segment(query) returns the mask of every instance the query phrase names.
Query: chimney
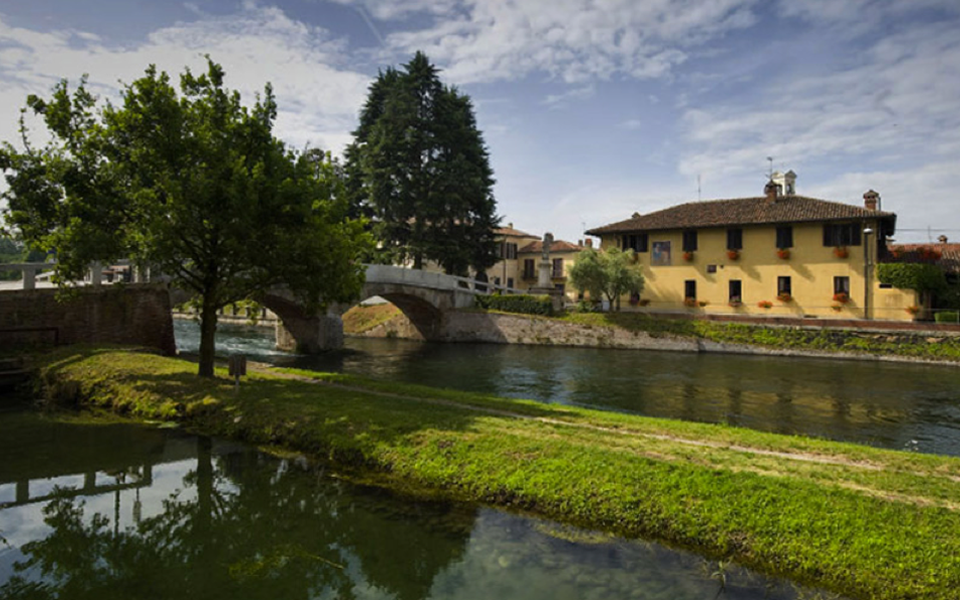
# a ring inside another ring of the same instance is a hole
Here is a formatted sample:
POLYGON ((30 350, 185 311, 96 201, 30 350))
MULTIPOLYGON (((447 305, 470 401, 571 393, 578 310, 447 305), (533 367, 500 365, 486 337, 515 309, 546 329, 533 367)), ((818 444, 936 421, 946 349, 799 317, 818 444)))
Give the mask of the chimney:
POLYGON ((507 225, 508 228, 512 229, 514 228, 514 224, 511 222, 510 221, 507 225))
POLYGON ((947 244, 948 239, 946 235, 940 235, 938 238, 939 243, 943 244, 947 244))
POLYGON ((864 205, 867 210, 876 211, 878 206, 878 202, 880 197, 878 193, 872 189, 863 194, 864 201, 864 205))
POLYGON ((770 177, 770 180, 778 186, 777 195, 780 196, 791 196, 795 194, 796 179, 797 175, 794 171, 790 170, 785 173, 781 173, 778 171, 773 172, 770 177))
POLYGON ((591 249, 593 248, 593 240, 590 238, 586 238, 585 241, 586 248, 591 249))
POLYGON ((776 202, 777 197, 780 193, 780 186, 772 180, 765 185, 764 189, 765 199, 767 203, 771 203, 776 202))

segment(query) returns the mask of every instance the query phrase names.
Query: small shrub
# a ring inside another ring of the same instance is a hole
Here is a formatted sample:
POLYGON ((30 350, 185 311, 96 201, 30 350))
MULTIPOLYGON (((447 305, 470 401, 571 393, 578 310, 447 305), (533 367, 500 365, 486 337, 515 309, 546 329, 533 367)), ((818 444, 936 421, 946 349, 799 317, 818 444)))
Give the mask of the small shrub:
POLYGON ((494 294, 490 295, 476 295, 476 304, 478 308, 523 314, 544 315, 553 315, 553 305, 551 297, 546 295, 512 294, 505 295, 494 294))
POLYGON ((935 322, 940 323, 955 323, 960 322, 960 312, 956 311, 942 311, 935 314, 935 322))

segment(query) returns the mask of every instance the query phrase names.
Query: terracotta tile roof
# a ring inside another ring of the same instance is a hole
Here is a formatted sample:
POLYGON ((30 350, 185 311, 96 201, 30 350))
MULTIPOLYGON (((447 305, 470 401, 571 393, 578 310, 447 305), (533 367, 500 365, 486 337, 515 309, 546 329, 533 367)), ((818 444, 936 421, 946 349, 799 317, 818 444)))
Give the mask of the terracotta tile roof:
POLYGON ((511 227, 501 227, 494 230, 495 235, 500 236, 524 237, 531 238, 538 238, 539 236, 534 235, 515 229, 511 227))
MULTIPOLYGON (((563 240, 554 240, 554 241, 551 247, 551 252, 561 252, 578 251, 583 250, 583 247, 563 240)), ((541 253, 542 251, 543 241, 535 241, 525 246, 518 250, 518 253, 541 253)))
POLYGON ((795 195, 778 196, 776 202, 769 202, 766 197, 759 197, 689 202, 644 215, 638 215, 630 219, 592 229, 585 233, 592 235, 626 232, 677 229, 824 221, 883 217, 894 221, 897 216, 893 213, 869 210, 858 206, 795 195))
POLYGON ((887 244, 889 253, 881 262, 926 263, 932 263, 941 267, 944 271, 952 273, 960 273, 960 244, 930 243, 926 244, 887 244), (930 258, 930 249, 939 254, 939 258, 930 258))

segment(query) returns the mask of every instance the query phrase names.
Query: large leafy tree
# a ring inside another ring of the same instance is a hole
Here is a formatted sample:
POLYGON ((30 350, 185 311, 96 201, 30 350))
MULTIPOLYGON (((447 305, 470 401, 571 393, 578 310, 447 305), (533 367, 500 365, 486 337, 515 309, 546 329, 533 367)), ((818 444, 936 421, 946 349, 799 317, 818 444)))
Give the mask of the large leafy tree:
POLYGON ((626 293, 641 293, 645 282, 640 266, 634 262, 634 251, 621 251, 617 248, 610 248, 604 251, 589 249, 581 251, 569 273, 571 284, 578 290, 588 292, 593 300, 599 300, 605 296, 611 305, 619 309, 619 299, 626 293))
POLYGON ((72 94, 65 81, 56 86, 49 101, 30 96, 28 106, 41 116, 53 139, 43 148, 32 147, 25 132, 23 152, 6 143, 0 151, 0 168, 7 172, 8 220, 33 244, 57 250, 59 276, 63 281, 80 277, 90 262, 128 257, 170 276, 174 283, 193 293, 199 303, 201 324, 200 375, 213 376, 217 311, 227 304, 257 295, 282 284, 307 306, 350 299, 358 293, 364 277, 357 256, 369 245, 361 222, 349 219, 340 169, 321 151, 292 152, 271 133, 277 107, 269 84, 250 110, 242 104, 238 93, 225 88, 223 68, 208 60, 207 71, 199 76, 187 71, 181 76, 179 94, 167 75, 150 66, 143 77, 124 87, 122 105, 99 108, 82 81, 72 94))
POLYGON ((419 53, 401 70, 390 68, 380 74, 370 87, 353 143, 346 150, 346 164, 353 210, 358 214, 367 214, 373 218, 383 260, 390 262, 412 262, 415 268, 421 268, 426 260, 436 261, 448 274, 466 275, 471 267, 480 273, 498 261, 494 231, 499 222, 492 188, 494 181, 486 147, 477 125, 471 100, 465 95, 441 82, 436 68, 423 53, 419 53))

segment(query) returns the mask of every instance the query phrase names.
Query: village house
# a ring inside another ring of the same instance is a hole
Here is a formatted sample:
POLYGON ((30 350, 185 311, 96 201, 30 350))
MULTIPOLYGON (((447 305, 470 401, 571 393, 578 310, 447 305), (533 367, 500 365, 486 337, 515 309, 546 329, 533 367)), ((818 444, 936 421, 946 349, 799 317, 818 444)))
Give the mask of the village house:
MULTIPOLYGON (((500 248, 500 261, 486 271, 489 280, 495 285, 521 291, 526 291, 538 285, 539 269, 543 248, 543 240, 537 236, 515 229, 512 223, 495 231, 500 248)), ((581 241, 574 243, 563 240, 553 240, 549 247, 550 273, 552 286, 566 296, 567 300, 572 301, 577 300, 578 292, 567 285, 567 275, 580 251, 592 245, 592 240, 588 240, 585 247, 581 241)))
POLYGON ((919 300, 917 293, 880 284, 875 277, 875 264, 888 257, 887 239, 895 233, 896 214, 878 210, 879 194, 872 190, 865 193, 863 207, 797 195, 795 172, 773 173, 762 196, 690 202, 593 229, 587 233, 601 238, 601 248, 619 247, 633 250, 647 280, 642 294, 628 299, 636 310, 741 314, 767 316, 912 320, 919 300))

